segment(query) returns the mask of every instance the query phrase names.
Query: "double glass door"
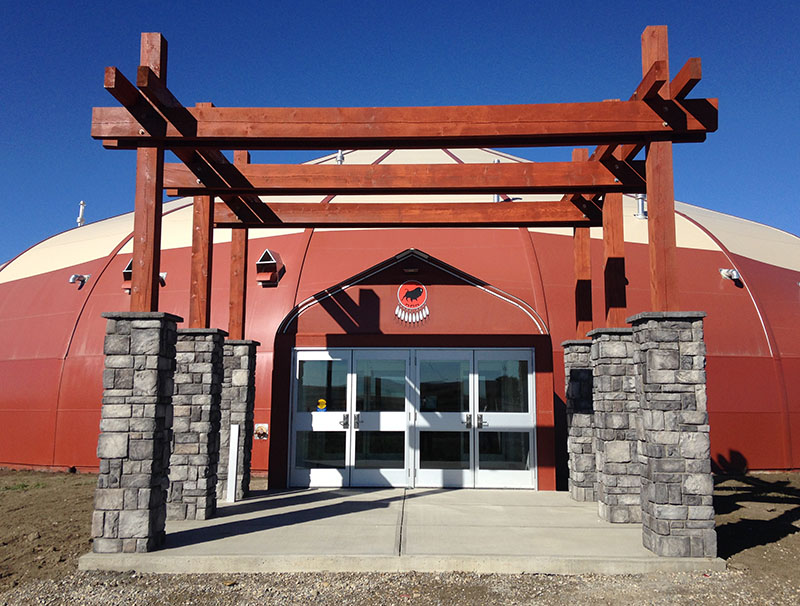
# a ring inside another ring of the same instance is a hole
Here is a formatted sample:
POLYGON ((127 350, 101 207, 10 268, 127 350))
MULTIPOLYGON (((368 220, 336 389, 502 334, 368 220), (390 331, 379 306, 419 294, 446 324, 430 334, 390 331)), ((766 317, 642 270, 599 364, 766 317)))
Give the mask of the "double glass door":
POLYGON ((518 487, 535 488, 535 473, 533 356, 531 350, 483 349, 330 349, 296 351, 290 466, 291 485, 299 486, 518 487))

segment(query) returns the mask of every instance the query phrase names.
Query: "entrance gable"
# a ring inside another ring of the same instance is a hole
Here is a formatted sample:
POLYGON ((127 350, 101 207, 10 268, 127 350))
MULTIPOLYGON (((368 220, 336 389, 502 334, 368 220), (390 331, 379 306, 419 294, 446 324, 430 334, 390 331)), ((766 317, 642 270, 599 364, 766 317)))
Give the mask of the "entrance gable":
POLYGON ((526 302, 419 250, 408 249, 352 277, 315 294, 299 304, 287 318, 279 331, 284 334, 331 335, 406 335, 410 334, 433 335, 495 334, 534 335, 546 334, 550 331, 537 311, 526 302))

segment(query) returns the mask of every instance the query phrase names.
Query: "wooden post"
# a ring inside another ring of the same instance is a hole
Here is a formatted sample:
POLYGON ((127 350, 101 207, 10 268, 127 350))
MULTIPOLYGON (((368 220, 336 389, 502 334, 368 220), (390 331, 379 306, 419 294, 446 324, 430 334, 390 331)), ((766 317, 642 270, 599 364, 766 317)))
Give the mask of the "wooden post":
MULTIPOLYGON (((164 164, 164 155, 163 148, 155 147, 142 147, 137 149, 137 160, 131 298, 131 311, 138 312, 158 311, 163 176, 164 164)), ((148 67, 165 82, 167 61, 167 42, 160 34, 143 33, 141 37, 140 64, 148 67)))
POLYGON ((603 207, 604 278, 606 327, 627 327, 625 320, 627 316, 626 285, 624 249, 624 236, 622 194, 618 193, 610 193, 605 196, 603 207))
MULTIPOLYGON (((193 200, 193 215, 189 318, 189 328, 210 328, 211 298, 211 280, 213 265, 213 235, 214 199, 210 196, 195 196, 193 200)), ((196 103, 196 107, 213 107, 212 103, 196 103)))
MULTIPOLYGON (((591 240, 589 227, 576 227, 573 232, 575 287, 575 301, 576 335, 577 339, 586 339, 586 333, 593 329, 592 316, 591 252, 590 248, 591 240)), ((573 162, 586 162, 589 156, 588 150, 584 148, 573 149, 572 156, 573 162)))
MULTIPOLYGON (((232 229, 232 235, 230 265, 230 290, 229 313, 229 324, 228 331, 230 339, 241 340, 245 338, 244 333, 246 314, 247 275, 248 257, 248 229, 232 229)), ((250 164, 250 156, 248 151, 234 151, 234 165, 250 164)))
MULTIPOLYGON (((648 224, 650 263, 651 305, 653 311, 675 311, 679 309, 677 278, 672 143, 668 141, 652 142, 647 146, 646 165, 648 224)), ((664 61, 669 74, 667 26, 649 26, 644 31, 642 37, 642 58, 643 74, 647 73, 655 61, 664 61)), ((670 83, 668 79, 661 89, 660 94, 663 99, 670 99, 670 83)))
POLYGON ((189 328, 210 328, 211 299, 211 278, 213 262, 213 233, 212 229, 213 213, 213 199, 209 196, 194 196, 190 292, 189 323, 189 328))

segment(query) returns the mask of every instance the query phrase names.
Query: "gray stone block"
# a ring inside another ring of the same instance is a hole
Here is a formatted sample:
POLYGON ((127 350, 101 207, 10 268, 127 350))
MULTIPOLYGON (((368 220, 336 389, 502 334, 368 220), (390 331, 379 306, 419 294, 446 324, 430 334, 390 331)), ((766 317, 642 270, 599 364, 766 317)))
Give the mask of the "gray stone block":
POLYGON ((120 511, 119 518, 119 534, 121 538, 140 538, 149 536, 150 530, 150 510, 134 510, 132 511, 120 511))
POLYGON ((107 459, 128 457, 128 433, 104 433, 99 436, 97 450, 97 454, 98 458, 105 458, 107 459))

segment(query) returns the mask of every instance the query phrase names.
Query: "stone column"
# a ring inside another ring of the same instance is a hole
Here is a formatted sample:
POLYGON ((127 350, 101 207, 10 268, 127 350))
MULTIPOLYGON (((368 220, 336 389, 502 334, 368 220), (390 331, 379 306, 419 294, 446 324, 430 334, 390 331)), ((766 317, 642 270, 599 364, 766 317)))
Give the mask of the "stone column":
POLYGON ((596 464, 594 450, 593 407, 591 353, 592 340, 570 340, 562 343, 564 350, 567 433, 567 441, 569 476, 569 491, 572 499, 578 501, 596 501, 596 464))
POLYGON ((239 424, 239 436, 236 490, 236 500, 242 499, 249 494, 250 474, 254 423, 256 349, 261 343, 251 340, 226 340, 224 346, 224 371, 221 402, 220 459, 218 472, 217 495, 218 500, 227 500, 227 487, 230 445, 230 424, 239 424))
POLYGON ((642 491, 643 545, 658 555, 688 557, 715 557, 717 548, 713 505, 709 431, 706 403, 705 345, 703 338, 703 312, 646 312, 627 319, 632 325, 636 347, 635 362, 639 379, 637 390, 641 405, 643 458, 642 491))
POLYGON ((176 325, 182 318, 166 313, 115 312, 102 314, 107 320, 104 348, 103 400, 97 452, 100 464, 92 523, 93 551, 97 553, 144 552, 155 550, 162 545, 165 537, 166 503, 168 481, 167 476, 171 437, 173 377, 175 362, 176 325))
POLYGON ((641 467, 638 455, 637 434, 636 427, 639 403, 636 397, 635 373, 633 358, 632 330, 628 328, 600 328, 587 333, 592 337, 591 357, 593 373, 594 427, 598 490, 597 495, 599 516, 604 520, 615 523, 633 523, 641 521, 641 467))
POLYGON ((178 329, 174 395, 173 447, 170 462, 170 484, 167 511, 169 520, 206 519, 213 517, 216 510, 217 465, 219 456, 220 400, 222 377, 223 342, 227 333, 220 329, 178 329))

